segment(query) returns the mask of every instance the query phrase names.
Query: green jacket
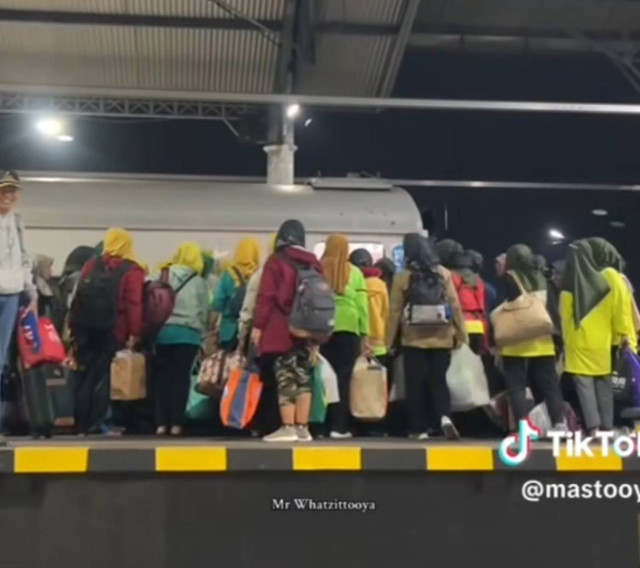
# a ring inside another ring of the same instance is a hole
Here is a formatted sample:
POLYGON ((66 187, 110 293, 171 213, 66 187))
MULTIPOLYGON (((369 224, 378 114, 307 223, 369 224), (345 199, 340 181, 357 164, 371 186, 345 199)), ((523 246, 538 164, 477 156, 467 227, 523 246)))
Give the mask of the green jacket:
POLYGON ((335 325, 334 332, 349 332, 364 337, 369 335, 369 318, 368 295, 367 285, 364 277, 360 269, 352 265, 351 267, 349 281, 343 295, 335 295, 336 310, 335 325))

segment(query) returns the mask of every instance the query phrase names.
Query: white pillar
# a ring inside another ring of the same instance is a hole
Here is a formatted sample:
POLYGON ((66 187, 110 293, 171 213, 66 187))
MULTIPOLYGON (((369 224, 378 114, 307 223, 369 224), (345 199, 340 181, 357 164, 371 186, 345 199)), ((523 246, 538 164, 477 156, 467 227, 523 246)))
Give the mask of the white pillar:
POLYGON ((267 169, 267 183, 275 185, 294 185, 295 172, 294 155, 297 148, 294 144, 276 144, 266 146, 265 145, 264 150, 267 154, 268 158, 267 169))

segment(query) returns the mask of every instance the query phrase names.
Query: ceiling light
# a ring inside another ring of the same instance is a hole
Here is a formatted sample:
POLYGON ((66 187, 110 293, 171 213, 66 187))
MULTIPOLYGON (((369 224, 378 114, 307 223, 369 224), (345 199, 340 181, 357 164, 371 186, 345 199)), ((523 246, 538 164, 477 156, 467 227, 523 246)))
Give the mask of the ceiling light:
POLYGON ((313 121, 313 119, 311 118, 309 118, 305 120, 304 125, 306 127, 310 125, 313 121))
POLYGON ((286 112, 287 117, 291 119, 295 118, 300 112, 300 105, 298 104, 292 104, 287 107, 286 112))
POLYGON ((595 209, 591 211, 594 216, 606 216, 608 215, 608 211, 604 209, 595 209))
POLYGON ((557 240, 564 240, 565 238, 564 234, 560 231, 556 229, 552 229, 549 231, 549 235, 552 239, 557 240))
POLYGON ((56 140, 60 141, 61 142, 66 142, 64 143, 72 142, 74 139, 74 137, 70 135, 66 134, 61 134, 57 136, 56 135, 56 140))
POLYGON ((64 127, 63 123, 60 119, 49 117, 37 121, 36 126, 39 132, 45 136, 49 137, 53 137, 62 134, 64 127))
POLYGON ((621 221, 611 221, 610 224, 611 227, 616 228, 625 228, 626 226, 627 225, 623 222, 621 221))

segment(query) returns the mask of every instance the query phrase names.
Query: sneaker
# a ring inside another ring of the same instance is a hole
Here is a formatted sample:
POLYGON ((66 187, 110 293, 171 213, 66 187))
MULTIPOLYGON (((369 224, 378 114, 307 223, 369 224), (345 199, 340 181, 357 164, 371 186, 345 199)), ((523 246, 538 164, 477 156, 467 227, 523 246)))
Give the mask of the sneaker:
POLYGON ((298 441, 296 430, 293 426, 283 426, 274 432, 262 438, 266 442, 293 442, 298 441))
POLYGON ((454 424, 452 422, 449 417, 443 416, 441 420, 441 426, 444 433, 446 439, 451 440, 460 440, 460 435, 454 424))
POLYGON ((552 430, 560 432, 568 432, 569 430, 566 420, 558 423, 554 424, 552 430))
POLYGON ((297 441, 304 442, 309 442, 313 441, 313 438, 309 431, 308 427, 304 425, 300 425, 296 426, 297 441))
POLYGON ((331 431, 330 436, 330 438, 335 439, 349 439, 353 437, 351 433, 349 432, 343 432, 331 431))
POLYGON ((421 441, 428 440, 430 435, 426 432, 422 433, 416 434, 409 434, 409 439, 414 440, 421 441))

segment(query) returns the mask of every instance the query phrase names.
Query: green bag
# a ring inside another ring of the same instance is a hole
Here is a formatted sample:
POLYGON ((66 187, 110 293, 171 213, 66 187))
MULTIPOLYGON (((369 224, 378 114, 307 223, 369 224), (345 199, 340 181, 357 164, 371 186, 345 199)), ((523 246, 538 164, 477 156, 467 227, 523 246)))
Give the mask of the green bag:
POLYGON ((321 365, 317 365, 313 367, 311 379, 311 391, 312 395, 309 422, 316 423, 324 423, 326 418, 327 410, 327 401, 325 388, 321 373, 321 365))
POLYGON ((191 380, 189 393, 186 410, 186 418, 188 421, 201 422, 211 422, 215 419, 216 407, 216 401, 210 397, 197 392, 195 388, 199 373, 191 374, 191 380))

